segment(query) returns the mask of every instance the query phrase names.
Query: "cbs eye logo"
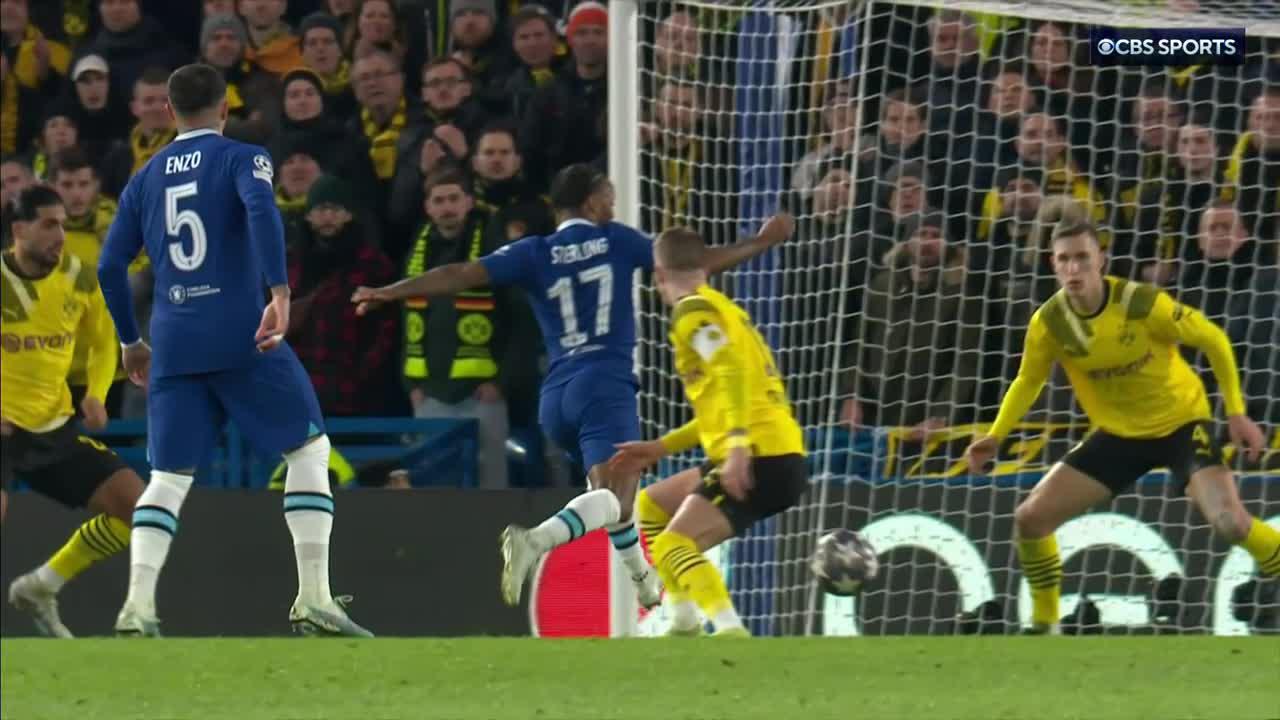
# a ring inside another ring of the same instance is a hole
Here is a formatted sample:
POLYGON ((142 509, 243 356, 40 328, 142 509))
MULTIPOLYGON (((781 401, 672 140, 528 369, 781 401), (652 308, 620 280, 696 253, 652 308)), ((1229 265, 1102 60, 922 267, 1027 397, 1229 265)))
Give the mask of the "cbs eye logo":
POLYGON ((1110 55, 1114 53, 1116 49, 1116 45, 1114 41, 1109 39, 1102 39, 1097 44, 1097 51, 1103 55, 1110 55))

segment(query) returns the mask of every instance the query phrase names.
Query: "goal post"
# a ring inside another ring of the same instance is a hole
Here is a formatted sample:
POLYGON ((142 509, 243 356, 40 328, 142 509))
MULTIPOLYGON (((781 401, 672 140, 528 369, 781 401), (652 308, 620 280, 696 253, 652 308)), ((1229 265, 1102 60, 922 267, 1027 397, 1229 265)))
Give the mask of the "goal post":
MULTIPOLYGON (((1017 368, 1026 321, 1055 286, 1045 249, 1046 231, 1065 214, 1079 213, 1099 226, 1114 274, 1157 285, 1224 325, 1235 344, 1251 415, 1265 427, 1272 450, 1260 465, 1236 464, 1249 511, 1280 525, 1280 32, 1280 4, 1242 0, 1008 1, 844 0, 616 0, 610 4, 609 169, 618 191, 618 218, 655 235, 674 224, 693 226, 712 244, 734 243, 780 209, 797 215, 797 234, 782 247, 712 280, 748 310, 775 352, 810 451, 811 489, 798 507, 763 523, 716 554, 740 611, 754 632, 762 635, 949 633, 956 615, 992 599, 1004 599, 1011 628, 1027 618, 1024 586, 1011 539, 1018 499, 1089 429, 1062 376, 1056 376, 1005 446, 991 477, 969 477, 962 450, 990 421, 1017 368), (1091 63, 1088 28, 1245 28, 1246 57, 1240 66, 1100 67, 1091 63), (881 573, 855 601, 821 595, 805 564, 820 533, 839 527, 860 530, 881 550, 881 573)), ((1185 632, 1245 633, 1228 606, 1232 590, 1249 578, 1247 557, 1222 545, 1164 473, 1151 473, 1113 503, 1063 527, 1064 614, 1090 596, 1108 626, 1150 632, 1156 587, 1166 576, 1182 577, 1181 612, 1161 621, 1185 632)), ((649 439, 689 418, 667 342, 667 315, 650 286, 637 289, 641 431, 649 439)), ((701 458, 692 454, 664 461, 655 477, 693 466, 701 458)), ((1208 382, 1219 418, 1222 410, 1206 361, 1188 354, 1208 382)))

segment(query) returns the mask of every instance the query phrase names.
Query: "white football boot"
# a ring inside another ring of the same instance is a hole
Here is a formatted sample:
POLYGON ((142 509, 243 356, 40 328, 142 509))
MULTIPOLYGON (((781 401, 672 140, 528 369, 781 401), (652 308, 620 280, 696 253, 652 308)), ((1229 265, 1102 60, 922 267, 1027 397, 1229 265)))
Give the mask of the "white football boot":
POLYGON ((504 564, 501 580, 501 589, 503 600, 507 605, 515 607, 520 604, 524 584, 542 554, 530 541, 530 530, 516 525, 508 525, 501 534, 501 548, 504 564))
POLYGON ((159 621, 154 615, 146 614, 130 605, 126 604, 119 613, 115 626, 115 632, 118 637, 131 638, 160 638, 159 621))
POLYGON ((373 638, 374 634, 350 619, 344 607, 351 599, 350 595, 332 598, 327 604, 319 605, 304 604, 296 600, 289 613, 289 620, 295 632, 308 636, 339 636, 365 638, 373 638))
POLYGON ((57 593, 49 588, 33 572, 19 576, 10 584, 8 597, 10 604, 17 609, 29 614, 38 632, 43 636, 62 639, 72 639, 73 635, 60 619, 57 597, 57 593))

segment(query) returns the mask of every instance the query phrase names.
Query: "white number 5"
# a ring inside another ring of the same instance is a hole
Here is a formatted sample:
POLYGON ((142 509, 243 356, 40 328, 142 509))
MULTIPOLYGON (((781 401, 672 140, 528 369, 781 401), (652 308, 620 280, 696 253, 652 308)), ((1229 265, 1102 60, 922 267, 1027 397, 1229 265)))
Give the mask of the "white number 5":
POLYGON ((180 199, 198 196, 198 184, 195 181, 166 188, 165 222, 167 234, 176 238, 169 243, 169 255, 173 264, 178 270, 193 271, 203 263, 207 250, 207 236, 204 224, 196 211, 191 209, 179 210, 178 203, 180 199), (188 228, 192 239, 190 253, 185 251, 180 232, 184 226, 188 228))

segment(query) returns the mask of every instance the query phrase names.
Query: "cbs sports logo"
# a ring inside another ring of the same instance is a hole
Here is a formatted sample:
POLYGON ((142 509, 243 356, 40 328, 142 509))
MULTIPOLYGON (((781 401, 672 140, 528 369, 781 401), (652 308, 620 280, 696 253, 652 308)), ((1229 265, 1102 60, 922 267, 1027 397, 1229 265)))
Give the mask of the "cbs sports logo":
POLYGON ((1095 27, 1090 29, 1090 47, 1093 64, 1105 66, 1120 65, 1158 65, 1181 66, 1196 64, 1241 64, 1245 55, 1245 31, 1241 29, 1165 29, 1155 28, 1133 29, 1095 27))

